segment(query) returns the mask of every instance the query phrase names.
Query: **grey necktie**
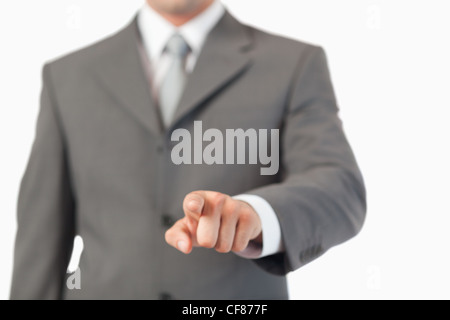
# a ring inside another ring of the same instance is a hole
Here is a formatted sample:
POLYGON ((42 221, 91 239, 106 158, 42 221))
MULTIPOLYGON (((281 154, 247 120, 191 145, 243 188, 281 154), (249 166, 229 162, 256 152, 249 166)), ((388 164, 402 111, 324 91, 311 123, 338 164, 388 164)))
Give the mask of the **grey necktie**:
POLYGON ((159 104, 164 124, 167 128, 169 126, 174 115, 184 89, 187 77, 185 67, 186 58, 190 50, 188 45, 182 36, 178 34, 174 34, 167 43, 166 49, 172 61, 159 90, 159 104))

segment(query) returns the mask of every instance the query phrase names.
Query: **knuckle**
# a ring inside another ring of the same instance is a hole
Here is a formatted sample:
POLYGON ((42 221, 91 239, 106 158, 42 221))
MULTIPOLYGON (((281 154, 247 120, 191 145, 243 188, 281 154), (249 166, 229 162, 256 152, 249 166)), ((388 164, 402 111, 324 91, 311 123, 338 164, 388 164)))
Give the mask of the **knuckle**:
POLYGON ((238 217, 238 212, 233 210, 227 210, 222 213, 222 223, 226 223, 229 224, 234 222, 232 221, 236 221, 237 223, 238 217))
POLYGON ((239 218, 239 222, 242 224, 246 225, 250 223, 252 223, 251 222, 253 218, 252 213, 247 210, 242 210, 240 213, 239 218))
POLYGON ((232 200, 234 201, 230 201, 228 213, 228 215, 233 216, 231 217, 236 217, 239 213, 241 209, 241 205, 240 201, 232 200))
POLYGON ((221 253, 226 253, 230 252, 231 248, 231 245, 227 243, 223 243, 223 242, 218 245, 216 245, 216 251, 220 252, 221 253))
POLYGON ((214 207, 218 207, 223 206, 227 198, 228 197, 224 194, 220 193, 216 193, 213 197, 211 202, 214 207))
POLYGON ((206 238, 199 238, 201 239, 197 239, 199 245, 202 247, 210 249, 214 247, 215 245, 214 241, 212 239, 206 238))
POLYGON ((239 217, 240 222, 244 224, 250 224, 255 222, 258 216, 258 214, 254 211, 252 207, 248 206, 243 206, 239 212, 240 212, 239 217))
POLYGON ((233 251, 240 252, 244 250, 247 246, 245 241, 239 240, 240 241, 236 241, 233 246, 233 251))

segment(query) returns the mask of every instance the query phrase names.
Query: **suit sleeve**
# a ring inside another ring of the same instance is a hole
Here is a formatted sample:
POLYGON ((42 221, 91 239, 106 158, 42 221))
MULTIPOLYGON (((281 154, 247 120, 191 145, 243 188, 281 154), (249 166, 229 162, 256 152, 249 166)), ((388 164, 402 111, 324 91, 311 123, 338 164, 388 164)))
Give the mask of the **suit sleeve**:
POLYGON ((281 132, 281 180, 279 184, 269 185, 246 193, 257 195, 267 200, 277 214, 280 223, 285 251, 256 261, 263 268, 271 273, 283 275, 295 270, 317 258, 330 248, 349 239, 358 233, 364 222, 366 209, 365 190, 363 179, 343 130, 329 73, 325 54, 322 48, 312 47, 310 52, 300 60, 292 86, 284 122, 281 132))
POLYGON ((48 64, 43 70, 43 88, 41 96, 41 103, 35 137, 28 165, 22 181, 18 199, 17 218, 18 226, 15 246, 13 276, 11 292, 11 299, 61 299, 66 271, 72 250, 74 235, 74 201, 71 188, 63 136, 55 104, 52 98, 48 64))

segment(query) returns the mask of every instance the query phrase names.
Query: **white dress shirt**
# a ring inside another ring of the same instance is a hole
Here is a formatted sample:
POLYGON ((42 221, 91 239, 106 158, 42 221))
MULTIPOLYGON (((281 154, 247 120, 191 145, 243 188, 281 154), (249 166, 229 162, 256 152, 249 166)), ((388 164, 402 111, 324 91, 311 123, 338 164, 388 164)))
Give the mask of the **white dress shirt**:
MULTIPOLYGON (((178 32, 185 40, 188 44, 191 50, 187 58, 186 65, 186 72, 191 73, 194 69, 204 43, 209 33, 216 25, 225 13, 225 8, 219 0, 216 0, 203 12, 190 21, 179 27, 175 26, 161 16, 148 5, 146 4, 141 10, 138 17, 138 25, 142 38, 144 50, 150 63, 150 73, 152 92, 157 99, 159 88, 170 65, 170 58, 164 50, 168 41, 173 34, 178 32)), ((260 218, 262 226, 263 245, 262 248, 251 242, 249 246, 242 252, 238 253, 241 257, 252 259, 260 258, 280 252, 284 250, 280 225, 277 217, 271 205, 264 199, 258 196, 243 194, 232 198, 246 202, 256 211, 260 218)))

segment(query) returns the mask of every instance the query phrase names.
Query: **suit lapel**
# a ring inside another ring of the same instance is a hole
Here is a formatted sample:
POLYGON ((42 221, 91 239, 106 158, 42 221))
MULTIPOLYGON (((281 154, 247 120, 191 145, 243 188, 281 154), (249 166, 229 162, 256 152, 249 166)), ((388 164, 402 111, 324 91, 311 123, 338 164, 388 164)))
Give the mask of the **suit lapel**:
POLYGON ((171 125, 173 128, 183 117, 192 112, 204 102, 237 78, 246 71, 251 62, 248 51, 251 46, 252 42, 249 35, 244 27, 227 12, 215 28, 210 33, 205 43, 194 70, 190 76, 171 125))
POLYGON ((139 47, 141 42, 138 30, 136 18, 130 25, 110 39, 107 55, 97 63, 100 69, 97 73, 106 88, 117 100, 123 107, 127 109, 142 126, 155 134, 161 134, 162 127, 157 107, 151 93, 149 79, 146 72, 145 64, 143 57, 139 51, 139 47))
MULTIPOLYGON (((249 52, 253 41, 244 27, 227 12, 208 36, 195 68, 189 78, 178 108, 175 114, 171 127, 175 126, 183 117, 197 109, 204 102, 243 74, 251 64, 249 52)), ((127 109, 142 126, 151 132, 158 135, 163 133, 163 127, 157 105, 151 93, 149 79, 142 56, 138 49, 141 42, 136 18, 130 25, 116 35, 109 39, 107 53, 96 65, 99 69, 97 73, 105 87, 123 107, 127 109)))

